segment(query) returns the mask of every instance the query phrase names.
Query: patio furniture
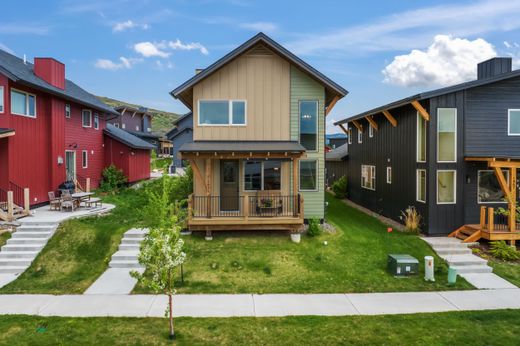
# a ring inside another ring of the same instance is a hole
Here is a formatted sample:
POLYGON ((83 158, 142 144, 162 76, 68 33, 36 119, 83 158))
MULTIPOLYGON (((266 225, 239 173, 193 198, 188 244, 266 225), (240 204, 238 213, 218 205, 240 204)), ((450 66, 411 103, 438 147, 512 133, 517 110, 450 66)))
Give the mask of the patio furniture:
POLYGON ((100 198, 91 198, 87 200, 85 200, 85 203, 86 207, 91 208, 94 206, 95 207, 102 206, 102 202, 100 198))
POLYGON ((48 194, 50 210, 54 210, 59 211, 61 210, 61 205, 62 201, 61 198, 56 197, 53 191, 49 191, 48 194))
POLYGON ((66 194, 62 199, 61 206, 61 210, 69 210, 72 212, 77 208, 76 203, 70 194, 67 196, 66 194))
POLYGON ((94 193, 90 192, 77 192, 79 193, 75 193, 71 194, 71 196, 74 200, 77 205, 78 209, 80 207, 82 202, 85 202, 86 205, 86 203, 94 193))

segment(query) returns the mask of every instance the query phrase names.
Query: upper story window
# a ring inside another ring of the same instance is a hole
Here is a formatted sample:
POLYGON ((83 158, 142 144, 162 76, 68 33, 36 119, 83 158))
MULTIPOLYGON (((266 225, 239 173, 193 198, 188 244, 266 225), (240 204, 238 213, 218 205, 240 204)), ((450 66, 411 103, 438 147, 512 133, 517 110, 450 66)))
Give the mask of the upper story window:
POLYGON ((416 161, 418 162, 422 162, 422 163, 426 162, 426 130, 427 122, 417 111, 417 140, 416 157, 416 161))
POLYGON ((520 136, 520 109, 509 109, 508 112, 508 135, 511 136, 520 136))
POLYGON ((2 86, 0 86, 0 113, 4 113, 4 87, 2 86))
POLYGON ((281 190, 281 161, 272 160, 266 161, 248 161, 250 160, 244 162, 244 190, 248 191, 263 190, 281 190))
POLYGON ((139 125, 136 125, 136 131, 140 131, 140 129, 139 125))
POLYGON ((352 129, 350 126, 348 129, 348 144, 352 144, 352 129))
POLYGON ((18 115, 21 115, 36 118, 36 95, 17 90, 11 88, 11 113, 18 115))
POLYGON ((200 126, 217 126, 240 125, 246 125, 246 101, 234 100, 199 100, 199 117, 198 121, 200 126))
POLYGON ((317 142, 318 136, 317 137, 318 125, 318 101, 299 101, 299 111, 300 133, 300 144, 305 148, 310 151, 316 151, 318 146, 317 142))
POLYGON ((94 116, 94 127, 97 131, 99 128, 99 116, 100 115, 96 114, 94 116))
POLYGON ((361 144, 363 139, 363 135, 362 137, 363 134, 362 129, 361 131, 358 127, 358 144, 361 144))
POLYGON ((89 110, 82 110, 82 126, 85 127, 92 127, 92 112, 89 110))
POLYGON ((438 108, 437 145, 437 154, 438 162, 456 162, 457 127, 457 108, 438 108))
POLYGON ((376 185, 376 173, 375 166, 367 165, 362 165, 361 168, 361 187, 371 190, 375 190, 376 185))
POLYGON ((374 134, 374 128, 371 126, 369 126, 369 138, 373 138, 374 134))
POLYGON ((65 117, 67 118, 71 118, 71 108, 70 104, 65 104, 65 117))
POLYGON ((126 124, 123 123, 121 126, 123 130, 124 129, 126 128, 126 124))

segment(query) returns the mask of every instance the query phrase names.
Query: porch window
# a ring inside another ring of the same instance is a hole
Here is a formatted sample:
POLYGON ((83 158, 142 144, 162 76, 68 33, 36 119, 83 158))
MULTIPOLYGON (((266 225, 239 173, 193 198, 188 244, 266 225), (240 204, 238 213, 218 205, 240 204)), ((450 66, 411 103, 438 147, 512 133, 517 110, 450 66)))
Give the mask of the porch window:
POLYGON ((417 140, 416 157, 416 161, 418 162, 422 162, 422 163, 426 162, 426 127, 427 122, 417 111, 417 140))
POLYGON ((520 109, 509 109, 508 112, 508 135, 511 136, 520 136, 520 109))
POLYGON ((36 97, 35 95, 13 89, 11 89, 11 111, 13 114, 26 116, 36 118, 36 97))
POLYGON ((199 125, 205 126, 218 125, 246 125, 246 101, 234 100, 199 100, 199 125))
POLYGON ((438 111, 437 148, 438 162, 456 162, 456 153, 457 131, 457 108, 439 108, 438 111))
POLYGON ((71 108, 70 104, 65 104, 65 117, 67 118, 71 118, 71 108))
POLYGON ((4 87, 2 86, 0 86, 0 113, 4 113, 4 87))
POLYGON ((318 115, 318 101, 299 101, 300 123, 300 144, 308 150, 313 151, 317 151, 317 145, 318 115))
POLYGON ((264 190, 281 190, 281 161, 269 161, 263 162, 263 184, 264 190))
MULTIPOLYGON (((494 171, 490 170, 478 170, 478 203, 505 203, 505 197, 494 171)), ((504 176, 509 185, 509 171, 503 170, 504 176)))
POLYGON ((281 190, 281 161, 270 160, 268 161, 244 161, 244 190, 248 191, 271 190, 281 190))
POLYGON ((375 166, 367 165, 362 165, 361 168, 361 187, 367 189, 371 190, 375 190, 376 182, 376 173, 375 166))
POLYGON ((419 202, 426 203, 426 170, 422 169, 418 169, 416 172, 416 200, 419 202))
POLYGON ((299 165, 300 170, 299 175, 299 187, 300 191, 315 191, 318 189, 317 178, 318 168, 318 164, 316 160, 300 160, 299 165))
POLYGON ((82 153, 82 168, 88 168, 88 152, 87 150, 83 150, 82 153))
POLYGON ((97 131, 99 128, 99 116, 100 115, 96 114, 94 116, 94 127, 97 131))
POLYGON ((438 170, 437 173, 437 204, 456 204, 456 170, 438 170))
POLYGON ((92 112, 89 110, 82 110, 82 126, 85 127, 92 127, 92 112))

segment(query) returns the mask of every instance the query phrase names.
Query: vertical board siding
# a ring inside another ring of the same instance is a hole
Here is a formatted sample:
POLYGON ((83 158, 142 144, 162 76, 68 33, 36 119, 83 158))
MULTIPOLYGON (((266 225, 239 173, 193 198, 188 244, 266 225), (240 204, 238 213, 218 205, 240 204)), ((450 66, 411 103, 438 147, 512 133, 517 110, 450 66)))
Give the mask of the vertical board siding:
POLYGON ((348 168, 347 161, 330 161, 326 160, 325 163, 326 168, 325 169, 325 183, 327 187, 332 187, 333 183, 343 177, 348 175, 348 168))
POLYGON ((307 152, 307 159, 315 159, 319 162, 317 166, 318 172, 318 177, 317 181, 318 187, 318 191, 301 191, 304 198, 304 216, 306 219, 314 217, 324 218, 325 198, 325 159, 325 149, 325 91, 324 87, 295 67, 291 65, 290 84, 291 95, 290 104, 290 126, 291 140, 295 141, 299 141, 299 101, 304 100, 313 100, 319 102, 318 109, 318 137, 317 152, 307 152))

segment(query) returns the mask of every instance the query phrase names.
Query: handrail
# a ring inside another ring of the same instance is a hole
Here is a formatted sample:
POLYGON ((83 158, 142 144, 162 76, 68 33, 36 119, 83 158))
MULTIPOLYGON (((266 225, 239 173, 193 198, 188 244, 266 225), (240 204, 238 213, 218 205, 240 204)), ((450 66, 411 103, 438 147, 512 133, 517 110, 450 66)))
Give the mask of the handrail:
POLYGON ((23 206, 24 204, 24 188, 21 187, 15 183, 11 181, 9 183, 9 190, 14 192, 13 193, 13 199, 15 204, 19 206, 23 206))

